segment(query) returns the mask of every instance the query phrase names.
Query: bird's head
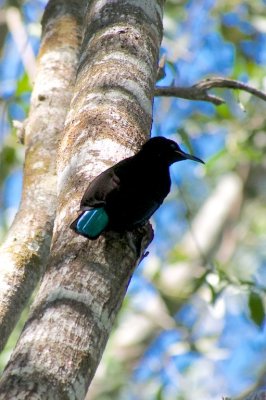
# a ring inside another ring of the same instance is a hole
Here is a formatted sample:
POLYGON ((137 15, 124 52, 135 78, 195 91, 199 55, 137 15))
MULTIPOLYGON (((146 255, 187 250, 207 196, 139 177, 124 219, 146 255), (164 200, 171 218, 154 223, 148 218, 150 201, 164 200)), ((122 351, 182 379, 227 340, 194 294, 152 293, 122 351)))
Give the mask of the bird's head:
POLYGON ((204 164, 204 162, 200 159, 183 151, 175 141, 168 139, 164 137, 159 136, 150 139, 142 146, 142 150, 146 153, 147 156, 159 158, 164 161, 170 165, 176 162, 188 159, 196 161, 204 164))

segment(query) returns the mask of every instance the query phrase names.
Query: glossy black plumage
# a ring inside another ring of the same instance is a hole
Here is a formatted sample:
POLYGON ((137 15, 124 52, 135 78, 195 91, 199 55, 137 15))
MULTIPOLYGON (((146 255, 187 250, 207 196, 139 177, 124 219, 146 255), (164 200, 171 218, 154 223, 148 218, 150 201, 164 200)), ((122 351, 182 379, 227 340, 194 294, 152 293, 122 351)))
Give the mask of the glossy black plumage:
POLYGON ((130 230, 147 222, 153 214, 163 202, 170 190, 171 183, 169 169, 170 165, 175 162, 190 159, 203 163, 203 161, 182 151, 176 143, 163 137, 156 137, 149 140, 145 143, 137 154, 121 161, 105 171, 95 178, 88 187, 82 198, 80 208, 82 212, 76 220, 71 224, 71 228, 78 233, 91 239, 97 238, 103 231, 108 229, 118 231, 130 230), (108 223, 99 228, 100 233, 93 235, 77 226, 80 219, 86 210, 96 209, 95 208, 103 209, 106 213, 108 217, 108 223))

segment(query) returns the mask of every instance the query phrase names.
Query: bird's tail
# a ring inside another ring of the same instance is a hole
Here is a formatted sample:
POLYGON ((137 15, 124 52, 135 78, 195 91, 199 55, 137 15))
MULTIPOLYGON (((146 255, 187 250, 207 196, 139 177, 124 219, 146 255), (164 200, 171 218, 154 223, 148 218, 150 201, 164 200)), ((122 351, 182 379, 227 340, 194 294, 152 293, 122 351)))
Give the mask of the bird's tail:
POLYGON ((105 229, 108 224, 109 220, 108 216, 103 207, 100 208, 96 208, 89 210, 84 211, 71 223, 70 228, 74 230, 78 234, 90 239, 97 239, 100 235, 105 229))

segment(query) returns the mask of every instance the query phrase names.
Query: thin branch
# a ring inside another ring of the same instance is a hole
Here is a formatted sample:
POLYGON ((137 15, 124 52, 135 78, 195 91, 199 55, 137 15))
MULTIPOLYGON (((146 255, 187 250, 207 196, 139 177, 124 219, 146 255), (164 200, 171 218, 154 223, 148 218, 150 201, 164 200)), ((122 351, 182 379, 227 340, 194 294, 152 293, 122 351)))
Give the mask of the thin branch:
POLYGON ((220 105, 226 103, 222 98, 208 93, 208 90, 216 88, 239 89, 248 92, 265 101, 266 101, 266 93, 251 86, 242 82, 234 80, 227 78, 217 77, 213 77, 201 81, 190 87, 179 87, 175 86, 163 87, 156 86, 155 91, 155 96, 170 96, 182 98, 192 100, 198 100, 207 101, 212 103, 216 105, 220 105))
POLYGON ((35 55, 32 48, 25 28, 22 21, 21 15, 17 8, 13 7, 9 7, 6 11, 6 21, 8 28, 12 35, 13 39, 17 46, 25 69, 29 77, 32 83, 35 77, 36 67, 35 55))
POLYGON ((191 100, 198 100, 207 101, 212 103, 216 105, 220 105, 224 103, 226 102, 221 98, 214 95, 212 95, 208 94, 206 90, 198 89, 198 88, 194 86, 190 87, 177 87, 173 86, 165 87, 158 87, 158 85, 155 89, 154 95, 157 96, 176 97, 191 100))

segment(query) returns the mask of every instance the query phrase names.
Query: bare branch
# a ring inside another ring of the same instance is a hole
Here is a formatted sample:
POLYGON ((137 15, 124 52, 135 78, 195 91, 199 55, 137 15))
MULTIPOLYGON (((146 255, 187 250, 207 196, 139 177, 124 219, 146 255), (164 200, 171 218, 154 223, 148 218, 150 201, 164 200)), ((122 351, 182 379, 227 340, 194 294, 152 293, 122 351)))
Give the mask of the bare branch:
POLYGON ((221 98, 214 95, 211 95, 207 93, 206 89, 202 90, 202 89, 195 88, 195 86, 189 87, 178 87, 174 86, 164 87, 160 87, 156 86, 154 94, 155 96, 176 97, 185 99, 190 100, 198 100, 207 101, 212 103, 216 105, 220 105, 226 102, 221 98))
POLYGON ((34 80, 36 71, 36 65, 35 56, 32 48, 25 28, 22 21, 21 15, 19 11, 16 7, 9 7, 5 12, 7 26, 13 37, 13 39, 16 44, 21 57, 22 62, 31 82, 34 80))
POLYGON ((228 78, 218 77, 213 77, 201 81, 190 87, 180 87, 176 86, 162 87, 156 86, 155 91, 155 96, 165 96, 170 97, 170 96, 182 98, 184 99, 208 101, 216 105, 220 105, 226 103, 222 98, 208 93, 208 90, 216 88, 239 89, 248 92, 265 101, 266 101, 266 93, 240 81, 234 80, 228 78))

